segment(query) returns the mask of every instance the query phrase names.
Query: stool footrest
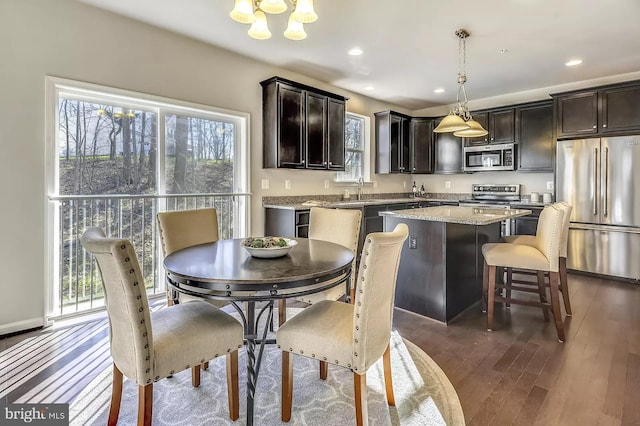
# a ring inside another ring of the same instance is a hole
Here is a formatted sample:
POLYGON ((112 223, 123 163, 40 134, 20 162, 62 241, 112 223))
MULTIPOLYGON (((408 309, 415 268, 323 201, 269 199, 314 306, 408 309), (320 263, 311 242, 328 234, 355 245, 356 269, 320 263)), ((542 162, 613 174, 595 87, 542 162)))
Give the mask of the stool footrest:
MULTIPOLYGON (((518 286, 519 285, 512 285, 510 288, 511 290, 516 291, 520 291, 533 293, 538 294, 539 292, 538 288, 536 283, 536 287, 534 288, 518 286)), ((496 284, 496 288, 506 289, 510 289, 506 285, 500 285, 496 284)))
POLYGON ((549 310, 551 310, 551 307, 550 303, 542 303, 538 301, 531 301, 516 299, 508 299, 504 297, 500 296, 495 296, 494 300, 497 302, 517 304, 529 306, 537 307, 549 310))

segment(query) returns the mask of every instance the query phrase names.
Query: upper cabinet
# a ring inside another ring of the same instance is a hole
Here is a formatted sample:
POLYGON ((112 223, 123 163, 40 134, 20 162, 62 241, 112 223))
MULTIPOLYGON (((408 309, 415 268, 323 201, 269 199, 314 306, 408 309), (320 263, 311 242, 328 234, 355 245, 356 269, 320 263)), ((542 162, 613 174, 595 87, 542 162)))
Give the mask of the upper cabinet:
POLYGON ((556 112, 556 135, 558 139, 591 136, 636 133, 640 131, 640 82, 632 82, 574 92, 553 95, 556 112))
MULTIPOLYGON (((448 174, 463 173, 463 143, 462 139, 453 135, 453 133, 434 133, 434 141, 433 145, 434 157, 434 168, 433 172, 437 174, 448 174)), ((437 126, 438 122, 433 125, 437 126)))
POLYGON ((375 113, 376 140, 376 158, 375 173, 381 174, 398 173, 411 173, 410 117, 393 111, 387 111, 383 112, 375 113))
POLYGON ((511 143, 515 142, 515 108, 500 108, 490 110, 474 112, 472 114, 473 119, 480 123, 489 133, 483 137, 465 138, 466 145, 480 145, 497 143, 511 143))
POLYGON ((262 82, 263 92, 263 168, 288 168, 330 170, 344 170, 345 103, 347 98, 278 77, 274 77, 262 82))
POLYGON ((415 174, 429 174, 433 173, 433 131, 434 127, 433 123, 433 119, 427 118, 412 118, 410 124, 410 142, 411 164, 411 172, 415 174))
POLYGON ((516 139, 518 142, 518 171, 529 172, 554 172, 554 165, 555 141, 553 137, 553 107, 551 101, 547 101, 519 106, 516 109, 516 139))

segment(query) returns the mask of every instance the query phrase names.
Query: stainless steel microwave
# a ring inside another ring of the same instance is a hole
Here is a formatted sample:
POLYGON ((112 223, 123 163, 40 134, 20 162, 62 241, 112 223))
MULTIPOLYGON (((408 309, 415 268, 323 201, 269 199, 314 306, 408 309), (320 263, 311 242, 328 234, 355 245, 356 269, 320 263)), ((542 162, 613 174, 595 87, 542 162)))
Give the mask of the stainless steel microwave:
POLYGON ((515 144, 511 143, 505 144, 498 144, 464 147, 464 172, 485 171, 494 171, 515 170, 515 144))

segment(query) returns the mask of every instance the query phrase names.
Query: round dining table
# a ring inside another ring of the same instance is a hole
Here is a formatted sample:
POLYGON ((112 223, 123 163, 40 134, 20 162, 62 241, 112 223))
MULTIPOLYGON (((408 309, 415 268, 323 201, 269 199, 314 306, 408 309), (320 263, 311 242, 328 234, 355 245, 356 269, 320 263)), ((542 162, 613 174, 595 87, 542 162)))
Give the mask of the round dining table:
MULTIPOLYGON (((338 244, 319 240, 296 238, 297 244, 284 256, 276 258, 253 258, 242 245, 243 239, 229 239, 185 248, 168 255, 164 260, 168 286, 175 292, 205 298, 229 301, 239 314, 244 327, 247 356, 247 426, 253 423, 255 389, 265 344, 275 342, 266 338, 273 316, 273 301, 323 291, 338 285, 346 285, 346 295, 350 294, 351 267, 354 256, 351 250, 338 244), (266 321, 259 338, 258 323, 266 312, 266 321), (259 311, 256 316, 256 302, 264 302, 259 311), (246 312, 237 302, 244 302, 246 312), (260 347, 256 356, 256 343, 260 347)), ((177 303, 177 294, 174 299, 177 303)))

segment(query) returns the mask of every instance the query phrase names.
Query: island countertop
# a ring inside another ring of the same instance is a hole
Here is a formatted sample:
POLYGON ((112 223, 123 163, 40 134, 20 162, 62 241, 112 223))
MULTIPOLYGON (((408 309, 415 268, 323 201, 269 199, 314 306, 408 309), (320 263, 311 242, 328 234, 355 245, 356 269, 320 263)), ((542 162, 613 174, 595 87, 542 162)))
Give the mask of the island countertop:
POLYGON ((440 206, 438 207, 432 207, 402 210, 392 211, 384 211, 379 213, 380 216, 391 216, 399 218, 428 221, 442 222, 473 225, 488 225, 506 220, 531 214, 532 210, 520 209, 497 209, 478 207, 440 206))

